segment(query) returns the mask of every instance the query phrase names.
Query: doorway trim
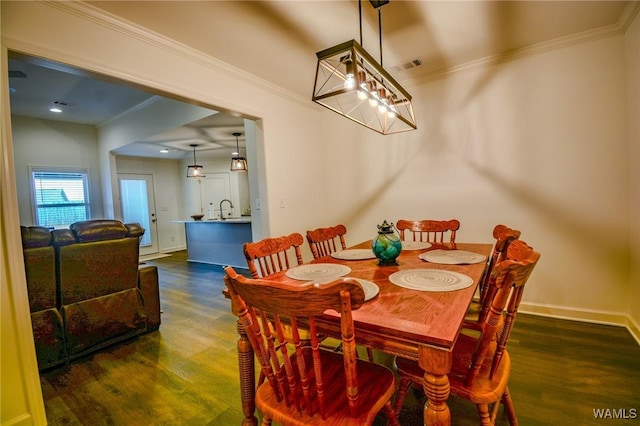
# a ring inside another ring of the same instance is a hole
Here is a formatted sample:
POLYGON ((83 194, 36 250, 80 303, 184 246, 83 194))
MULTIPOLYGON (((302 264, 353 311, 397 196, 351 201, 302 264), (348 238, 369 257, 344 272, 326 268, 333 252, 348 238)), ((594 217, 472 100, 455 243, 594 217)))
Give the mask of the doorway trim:
MULTIPOLYGON (((15 367, 16 371, 7 377, 13 379, 11 386, 15 393, 7 410, 12 409, 16 414, 15 418, 5 420, 18 424, 33 424, 38 425, 47 423, 33 338, 24 262, 21 242, 17 190, 13 157, 13 145, 11 124, 9 90, 0 90, 1 109, 0 120, 1 125, 0 142, 1 159, 0 168, 0 232, 1 271, 0 278, 2 282, 1 312, 2 333, 3 339, 15 339, 15 345, 9 345, 10 351, 3 351, 1 368, 15 367), (18 401, 20 396, 24 396, 24 400, 18 401)), ((8 70, 8 50, 3 43, 1 50, 1 70, 8 70)), ((3 87, 9 88, 8 73, 3 72, 0 80, 3 87)), ((6 403, 4 396, 0 404, 6 403)))

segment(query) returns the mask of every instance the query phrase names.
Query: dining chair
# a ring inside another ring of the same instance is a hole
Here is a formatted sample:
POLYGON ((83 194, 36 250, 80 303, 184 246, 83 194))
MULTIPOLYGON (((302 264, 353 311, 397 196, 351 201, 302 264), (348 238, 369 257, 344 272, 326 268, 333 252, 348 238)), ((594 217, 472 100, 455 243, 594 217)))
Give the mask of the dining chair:
POLYGON ((303 263, 301 251, 301 247, 304 241, 302 235, 298 233, 294 233, 285 236, 266 238, 256 242, 248 242, 243 245, 243 250, 249 270, 253 278, 262 278, 290 268, 290 267, 300 265, 303 263))
MULTIPOLYGON (((306 231, 306 237, 314 259, 317 259, 323 257, 340 250, 344 250, 347 248, 344 236, 347 232, 347 230, 345 226, 341 224, 330 227, 320 228, 306 231)), ((374 361, 374 356, 373 349, 369 347, 365 347, 369 361, 374 361)), ((340 345, 338 345, 337 350, 341 350, 340 345)))
POLYGON ((422 220, 414 221, 401 219, 396 222, 396 227, 400 234, 401 241, 415 241, 437 243, 443 244, 447 242, 453 244, 455 243, 456 233, 460 227, 460 223, 457 219, 447 220, 422 220), (445 237, 448 237, 448 241, 445 241, 445 237))
POLYGON ((330 255, 330 254, 340 250, 344 250, 347 248, 344 236, 347 232, 347 230, 345 226, 341 224, 335 226, 315 229, 306 231, 306 237, 308 242, 314 259, 330 255))
POLYGON ((255 404, 263 416, 262 425, 269 425, 273 421, 283 425, 370 425, 378 413, 383 410, 392 425, 398 424, 391 402, 395 389, 395 375, 390 369, 382 365, 357 359, 352 312, 363 305, 365 296, 362 288, 354 279, 342 278, 326 285, 294 287, 271 281, 247 278, 239 274, 231 267, 226 267, 224 280, 231 298, 233 312, 239 319, 239 323, 248 336, 252 348, 258 359, 262 374, 268 379, 256 389, 255 404), (340 314, 341 338, 343 351, 339 353, 322 349, 317 338, 317 320, 327 309, 340 314), (311 345, 303 345, 298 332, 298 324, 304 324, 305 329, 311 329, 311 345), (285 333, 282 327, 286 324, 290 326, 292 333, 285 333))
MULTIPOLYGON (((301 252, 301 247, 304 241, 302 235, 298 233, 291 233, 293 234, 278 237, 266 238, 256 242, 251 242, 243 244, 243 249, 249 270, 253 278, 263 278, 299 265, 303 263, 301 252)), ((325 347, 331 347, 335 350, 340 350, 339 344, 323 337, 320 339, 325 342, 325 347)), ((309 342, 310 338, 309 330, 300 331, 303 342, 309 342)), ((261 374, 259 378, 259 383, 263 382, 265 377, 261 374)), ((284 328, 288 334, 290 332, 289 327, 285 325, 284 328)), ((373 360, 371 353, 370 359, 373 360)))
POLYGON ((511 242, 520 238, 521 231, 514 229, 502 224, 499 224, 494 227, 492 234, 494 239, 496 240, 494 246, 493 251, 488 263, 484 278, 480 285, 481 285, 481 302, 483 299, 486 291, 482 292, 489 286, 487 286, 491 272, 494 266, 503 259, 511 242))
MULTIPOLYGON (((525 285, 541 255, 521 240, 515 240, 508 247, 505 258, 496 264, 489 280, 490 291, 487 296, 491 298, 490 310, 482 323, 480 336, 476 337, 460 334, 453 349, 452 366, 449 376, 450 392, 477 405, 481 426, 494 424, 501 402, 505 409, 510 425, 518 425, 513 403, 508 388, 508 381, 511 369, 511 360, 506 348, 522 296, 525 285), (490 413, 490 405, 494 405, 490 413)), ((400 381, 395 403, 395 412, 399 413, 405 396, 411 384, 423 384, 424 372, 415 361, 396 357, 395 362, 400 381)))
POLYGON ((496 241, 490 258, 479 286, 479 301, 473 301, 469 309, 469 314, 465 319, 463 326, 469 328, 470 324, 474 328, 478 329, 490 307, 492 301, 487 296, 488 283, 493 269, 505 256, 510 243, 520 237, 521 233, 519 230, 513 229, 502 224, 497 224, 493 230, 493 236, 496 241))

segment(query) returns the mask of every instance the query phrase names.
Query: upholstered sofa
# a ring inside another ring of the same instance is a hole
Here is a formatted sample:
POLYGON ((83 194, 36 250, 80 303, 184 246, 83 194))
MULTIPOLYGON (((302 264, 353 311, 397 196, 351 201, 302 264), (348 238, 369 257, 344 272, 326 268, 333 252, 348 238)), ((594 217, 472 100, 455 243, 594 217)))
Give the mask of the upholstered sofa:
POLYGON ((41 227, 21 227, 26 275, 35 345, 39 368, 43 370, 93 352, 112 344, 139 334, 159 329, 160 323, 160 304, 157 268, 153 266, 139 267, 139 241, 145 230, 137 224, 127 224, 114 220, 92 220, 72 224, 69 229, 50 231, 41 227))

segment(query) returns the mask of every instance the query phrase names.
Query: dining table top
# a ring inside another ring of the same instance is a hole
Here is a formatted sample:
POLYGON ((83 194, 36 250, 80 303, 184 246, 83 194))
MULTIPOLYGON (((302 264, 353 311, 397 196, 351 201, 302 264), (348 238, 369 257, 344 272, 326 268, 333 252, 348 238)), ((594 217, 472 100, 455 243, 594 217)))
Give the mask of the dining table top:
MULTIPOLYGON (((327 256, 316 259, 309 263, 322 263, 347 265, 351 270, 344 278, 357 278, 375 283, 379 288, 379 293, 352 313, 356 332, 356 339, 359 344, 370 345, 400 356, 417 359, 419 345, 425 345, 448 351, 452 349, 460 330, 463 320, 477 287, 483 276, 492 248, 492 244, 480 243, 456 243, 453 247, 449 244, 434 244, 430 247, 417 250, 403 250, 397 259, 398 264, 390 266, 379 266, 376 258, 348 260, 327 256), (392 283, 389 278, 393 273, 413 269, 432 269, 449 271, 466 275, 473 280, 472 284, 464 288, 448 291, 427 291, 409 288, 392 283), (434 263, 420 259, 419 254, 435 249, 456 249, 483 255, 485 260, 477 263, 465 264, 450 264, 434 263)), ((290 278, 286 270, 268 277, 268 279, 295 286, 310 285, 308 281, 290 278)), ((339 315, 327 310, 325 328, 330 329, 339 323, 334 319, 339 315)), ((364 249, 371 248, 372 241, 365 241, 348 249, 364 249)))

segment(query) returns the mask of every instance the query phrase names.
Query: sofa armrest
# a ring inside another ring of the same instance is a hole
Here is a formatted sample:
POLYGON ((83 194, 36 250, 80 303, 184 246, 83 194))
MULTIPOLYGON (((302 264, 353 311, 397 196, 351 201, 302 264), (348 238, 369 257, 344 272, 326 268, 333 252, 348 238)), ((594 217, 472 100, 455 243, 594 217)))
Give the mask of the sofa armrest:
POLYGON ((138 223, 127 223, 129 224, 124 224, 124 225, 127 230, 127 237, 141 237, 145 234, 145 229, 138 223))
POLYGON ((147 316, 147 330, 150 331, 158 329, 161 323, 160 312, 161 314, 160 303, 159 290, 158 271, 156 266, 145 266, 138 269, 138 286, 142 293, 145 309, 147 316))

